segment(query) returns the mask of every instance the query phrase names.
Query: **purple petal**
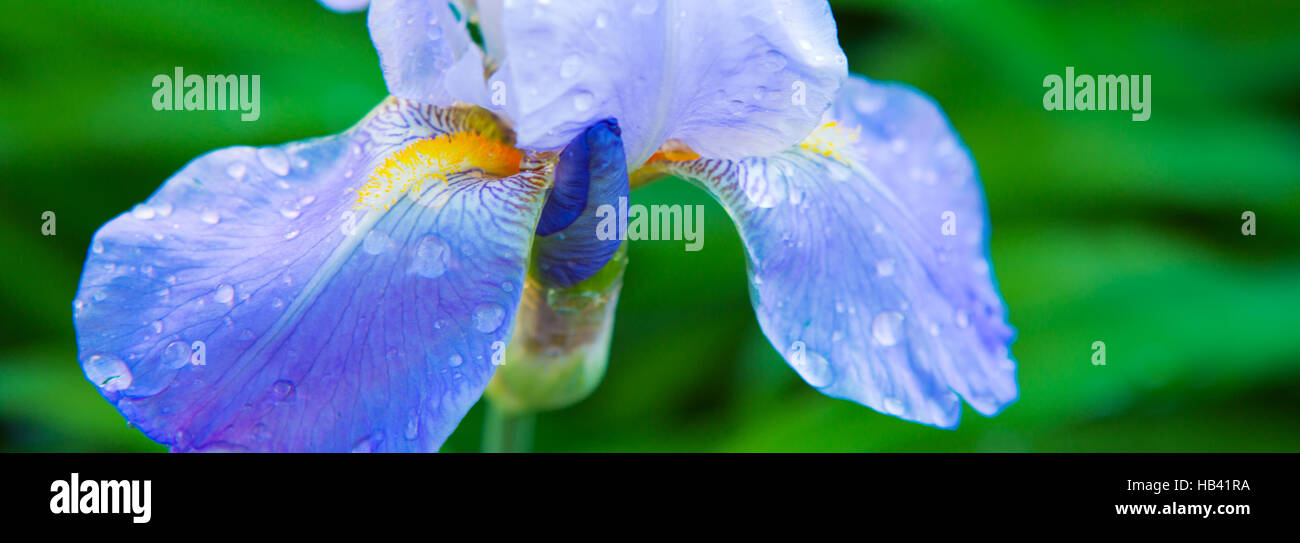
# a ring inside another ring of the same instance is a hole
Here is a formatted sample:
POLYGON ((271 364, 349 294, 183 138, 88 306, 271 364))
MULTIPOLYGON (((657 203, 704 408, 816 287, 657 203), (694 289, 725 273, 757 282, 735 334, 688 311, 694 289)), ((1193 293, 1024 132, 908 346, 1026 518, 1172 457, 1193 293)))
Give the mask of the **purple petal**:
POLYGON ((607 120, 597 123, 573 141, 561 155, 555 170, 555 186, 542 213, 534 251, 539 276, 551 286, 571 287, 599 272, 619 248, 624 230, 617 211, 620 201, 625 203, 630 191, 626 162, 617 123, 607 120), (560 230, 552 227, 544 231, 540 227, 547 223, 548 214, 553 216, 551 224, 567 222, 560 230), (581 201, 574 205, 575 193, 580 193, 581 201), (557 194, 564 207, 557 204, 557 194))
POLYGON ((399 97, 439 106, 451 105, 455 99, 478 102, 486 97, 483 79, 483 59, 481 50, 471 40, 462 14, 458 17, 447 1, 425 0, 376 0, 369 6, 368 25, 372 40, 379 54, 384 77, 390 93, 399 97))
POLYGON ((487 24, 504 48, 504 59, 490 86, 504 90, 506 109, 516 125, 521 146, 550 150, 563 146, 593 123, 606 118, 616 119, 622 128, 629 164, 640 165, 668 138, 683 140, 702 156, 732 158, 777 152, 799 142, 815 125, 846 75, 846 60, 836 41, 835 24, 825 0, 725 0, 702 2, 567 0, 563 2, 519 1, 507 4, 498 21, 487 24))
POLYGON ((736 221, 747 250, 755 310, 764 333, 806 381, 828 395, 853 400, 881 412, 946 428, 958 424, 961 396, 979 412, 991 416, 1016 399, 1015 366, 1007 351, 1012 335, 987 257, 989 228, 983 196, 969 153, 934 102, 909 87, 852 78, 826 117, 838 125, 816 133, 801 147, 768 157, 735 161, 699 160, 671 165, 673 172, 696 180, 717 197, 736 221))
POLYGON ((448 184, 430 183, 420 198, 402 198, 388 212, 354 210, 356 192, 376 163, 409 140, 470 128, 463 109, 441 110, 390 98, 357 126, 340 135, 273 147, 221 149, 200 157, 167 181, 149 200, 106 224, 95 236, 74 306, 80 359, 88 377, 134 426, 174 450, 365 451, 435 451, 479 397, 493 372, 492 355, 508 341, 524 277, 528 249, 542 201, 545 172, 530 171, 494 181, 454 173, 448 184))

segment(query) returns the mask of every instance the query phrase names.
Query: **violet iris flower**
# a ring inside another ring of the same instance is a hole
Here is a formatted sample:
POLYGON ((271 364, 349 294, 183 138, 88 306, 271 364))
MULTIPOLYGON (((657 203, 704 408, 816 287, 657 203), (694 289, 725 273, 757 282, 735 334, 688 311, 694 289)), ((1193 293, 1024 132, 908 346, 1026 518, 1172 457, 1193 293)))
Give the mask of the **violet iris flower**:
POLYGON ((905 419, 942 427, 956 427, 963 399, 983 415, 994 415, 1017 397, 1010 329, 988 259, 989 220, 972 158, 936 104, 912 88, 848 75, 829 8, 824 0, 727 0, 713 1, 372 1, 367 19, 391 96, 342 134, 278 146, 221 148, 191 161, 137 207, 105 224, 94 236, 73 308, 80 360, 87 377, 133 425, 173 450, 344 451, 436 451, 481 395, 518 412, 566 405, 584 397, 604 374, 615 305, 627 257, 620 241, 599 235, 598 207, 628 196, 631 189, 672 174, 711 192, 733 218, 746 248, 753 304, 762 331, 802 378, 823 393, 905 419), (466 28, 472 21, 481 30, 481 46, 466 28))

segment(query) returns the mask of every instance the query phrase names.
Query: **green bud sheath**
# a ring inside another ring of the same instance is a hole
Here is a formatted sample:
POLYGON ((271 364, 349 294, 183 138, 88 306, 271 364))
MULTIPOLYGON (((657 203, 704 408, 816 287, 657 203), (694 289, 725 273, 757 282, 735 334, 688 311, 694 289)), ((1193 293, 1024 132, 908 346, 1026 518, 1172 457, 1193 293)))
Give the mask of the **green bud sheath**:
POLYGON ((609 262, 593 276, 567 289, 549 286, 531 269, 525 283, 512 337, 502 366, 498 368, 487 388, 486 395, 495 408, 512 413, 523 413, 562 408, 588 397, 602 379, 608 363, 609 347, 617 301, 627 263, 626 244, 622 245, 609 262))

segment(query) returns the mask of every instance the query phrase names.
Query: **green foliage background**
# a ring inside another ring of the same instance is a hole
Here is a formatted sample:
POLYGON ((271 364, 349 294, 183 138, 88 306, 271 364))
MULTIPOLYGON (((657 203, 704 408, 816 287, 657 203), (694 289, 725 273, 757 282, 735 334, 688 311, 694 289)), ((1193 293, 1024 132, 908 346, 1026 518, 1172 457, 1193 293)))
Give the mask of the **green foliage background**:
MULTIPOLYGON (((540 417, 535 449, 548 451, 1300 451, 1300 243, 1300 21, 1293 2, 1011 2, 845 1, 832 3, 853 72, 908 82, 936 97, 973 150, 982 171, 994 226, 992 257, 1019 339, 1012 348, 1020 363, 1021 400, 991 420, 967 409, 960 430, 944 431, 900 421, 847 402, 826 398, 802 383, 761 336, 749 305, 741 246, 728 218, 704 193, 673 179, 636 192, 637 203, 697 203, 707 205, 705 251, 686 253, 678 243, 633 243, 607 378, 590 400, 540 417), (1068 64, 1081 73, 1152 74, 1152 118, 1139 124, 1122 112, 1048 112, 1041 107, 1044 75, 1062 73, 1068 64), (1092 366, 1090 345, 1098 339, 1108 343, 1108 366, 1092 366), (1258 214, 1258 236, 1241 236, 1242 211, 1258 214)), ((362 14, 337 15, 308 0, 248 1, 0 1, 0 244, 4 251, 0 297, 0 451, 162 451, 126 423, 83 378, 76 362, 70 306, 90 236, 100 225, 148 196, 171 173, 207 150, 238 144, 272 144, 342 131, 384 97, 385 90, 362 14), (232 112, 154 112, 151 78, 178 65, 193 73, 262 74, 262 120, 245 124, 232 112), (40 235, 41 213, 56 211, 58 236, 40 235)), ((477 450, 483 421, 481 404, 470 413, 444 450, 477 450)))

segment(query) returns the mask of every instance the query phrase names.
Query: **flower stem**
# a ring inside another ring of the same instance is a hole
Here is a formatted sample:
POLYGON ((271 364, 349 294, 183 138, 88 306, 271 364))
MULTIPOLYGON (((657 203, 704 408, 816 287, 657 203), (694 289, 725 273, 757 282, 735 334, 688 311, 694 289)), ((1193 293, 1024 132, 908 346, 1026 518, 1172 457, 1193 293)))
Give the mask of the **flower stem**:
POLYGON ((492 453, 518 453, 527 452, 531 450, 536 414, 531 412, 521 413, 516 413, 505 411, 489 401, 487 405, 486 419, 483 438, 482 451, 492 453))

